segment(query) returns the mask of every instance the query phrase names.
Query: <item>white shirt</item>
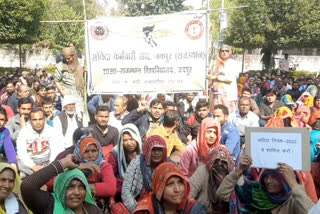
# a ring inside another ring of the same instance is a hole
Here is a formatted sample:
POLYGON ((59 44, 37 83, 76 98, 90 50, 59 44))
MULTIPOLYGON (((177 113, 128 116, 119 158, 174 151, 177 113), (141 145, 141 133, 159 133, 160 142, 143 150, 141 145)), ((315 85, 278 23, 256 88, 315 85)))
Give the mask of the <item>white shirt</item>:
POLYGON ((44 129, 39 133, 34 130, 29 123, 25 128, 21 129, 17 141, 17 154, 19 159, 27 166, 31 168, 36 165, 40 165, 35 163, 39 161, 39 160, 43 160, 47 162, 52 162, 60 152, 64 150, 62 141, 61 140, 61 135, 57 134, 55 130, 51 127, 45 123, 44 129))
POLYGON ((122 123, 122 119, 127 115, 130 113, 127 111, 123 114, 125 115, 122 115, 120 119, 117 119, 115 115, 115 113, 113 110, 111 113, 110 111, 108 125, 110 125, 117 128, 119 132, 120 133, 123 127, 122 123))
POLYGON ((281 71, 285 71, 288 72, 289 70, 289 59, 285 59, 285 58, 281 60, 279 66, 279 67, 281 71))
POLYGON ((312 207, 309 211, 308 214, 319 214, 320 212, 320 199, 317 204, 312 207))
POLYGON ((239 132, 240 136, 244 136, 245 134, 245 128, 248 127, 259 127, 259 118, 256 114, 251 111, 249 111, 247 115, 245 117, 241 117, 240 114, 241 113, 237 110, 229 115, 229 122, 230 122, 237 127, 239 132))
MULTIPOLYGON (((73 145, 73 135, 74 131, 78 128, 78 125, 76 119, 76 115, 75 113, 71 119, 69 116, 67 116, 68 124, 65 136, 63 136, 64 145, 64 149, 65 149, 73 145)), ((53 126, 56 131, 58 131, 61 136, 63 132, 62 127, 61 121, 59 117, 55 117, 53 120, 53 126)), ((61 113, 63 113, 62 111, 61 113)))

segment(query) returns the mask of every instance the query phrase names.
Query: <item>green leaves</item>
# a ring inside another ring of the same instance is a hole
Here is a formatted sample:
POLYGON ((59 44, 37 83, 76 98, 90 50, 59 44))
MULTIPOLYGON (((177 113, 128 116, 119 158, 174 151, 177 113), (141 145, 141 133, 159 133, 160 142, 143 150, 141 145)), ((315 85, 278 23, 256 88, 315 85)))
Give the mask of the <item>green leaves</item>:
POLYGON ((42 15, 43 11, 44 4, 42 0, 0 0, 0 43, 11 43, 15 44, 22 43, 30 43, 34 42, 39 34, 39 22, 42 15))
POLYGON ((185 9, 184 8, 183 4, 184 0, 143 0, 145 1, 137 0, 127 0, 125 4, 126 5, 121 5, 122 9, 122 15, 127 16, 146 16, 150 15, 167 14, 169 13, 182 11, 185 9))
POLYGON ((264 48, 269 49, 273 52, 280 49, 295 47, 312 47, 319 46, 320 27, 320 7, 318 1, 314 0, 280 0, 238 0, 236 5, 247 5, 248 8, 237 10, 233 10, 226 35, 225 42, 241 48, 264 48))

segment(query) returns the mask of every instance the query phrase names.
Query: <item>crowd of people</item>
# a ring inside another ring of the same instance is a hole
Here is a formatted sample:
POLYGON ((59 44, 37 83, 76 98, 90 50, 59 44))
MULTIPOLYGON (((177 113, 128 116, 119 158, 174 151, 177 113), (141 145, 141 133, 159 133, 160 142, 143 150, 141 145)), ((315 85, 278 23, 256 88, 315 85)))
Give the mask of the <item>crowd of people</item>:
POLYGON ((201 93, 174 94, 98 95, 91 96, 85 108, 84 100, 83 68, 78 62, 76 50, 72 47, 62 49, 63 60, 56 65, 56 72, 53 76, 43 71, 19 71, 14 75, 0 77, 0 94, 1 98, 0 117, 0 214, 31 213, 50 213, 61 214, 65 213, 86 214, 106 213, 163 214, 236 214, 240 213, 257 214, 309 214, 320 213, 318 200, 320 196, 320 77, 303 76, 293 77, 290 72, 274 73, 231 73, 235 66, 231 58, 231 47, 222 46, 217 63, 213 65, 208 77, 210 88, 206 97, 201 93), (252 158, 247 155, 245 145, 245 132, 247 127, 296 127, 307 128, 310 132, 311 172, 295 171, 289 164, 279 163, 278 169, 260 169, 252 167, 252 158), (90 118, 89 124, 86 119, 87 110, 90 118))

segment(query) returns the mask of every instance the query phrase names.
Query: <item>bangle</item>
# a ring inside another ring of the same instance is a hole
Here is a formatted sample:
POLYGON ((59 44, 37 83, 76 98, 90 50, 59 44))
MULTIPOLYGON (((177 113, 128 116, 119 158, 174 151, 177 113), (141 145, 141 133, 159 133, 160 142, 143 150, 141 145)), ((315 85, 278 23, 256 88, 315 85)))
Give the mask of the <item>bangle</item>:
POLYGON ((58 176, 59 173, 57 167, 52 163, 51 164, 55 169, 58 176))

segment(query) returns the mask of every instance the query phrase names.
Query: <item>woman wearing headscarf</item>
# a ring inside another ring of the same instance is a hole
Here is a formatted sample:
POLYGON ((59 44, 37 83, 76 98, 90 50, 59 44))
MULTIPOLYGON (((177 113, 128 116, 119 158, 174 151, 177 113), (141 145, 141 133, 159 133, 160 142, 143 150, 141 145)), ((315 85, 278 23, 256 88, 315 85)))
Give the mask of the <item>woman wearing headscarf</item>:
POLYGON ((313 113, 319 111, 320 111, 320 96, 318 95, 314 97, 314 100, 313 107, 310 108, 312 114, 313 113))
POLYGON ((191 177, 192 175, 198 167, 198 166, 202 165, 206 163, 207 156, 210 149, 214 148, 220 145, 220 140, 221 132, 220 123, 213 118, 205 118, 201 123, 198 133, 197 138, 192 141, 186 148, 181 157, 180 163, 180 167, 186 177, 191 177))
POLYGON ((241 97, 242 95, 243 90, 245 86, 247 79, 247 77, 245 76, 243 76, 239 78, 238 81, 237 87, 238 91, 238 97, 241 97))
POLYGON ((311 163, 313 163, 315 159, 319 154, 319 145, 318 147, 320 136, 320 111, 318 112, 314 112, 311 117, 309 121, 309 125, 311 126, 313 130, 310 133, 311 159, 311 163))
POLYGON ((62 49, 62 54, 64 58, 63 62, 57 63, 55 70, 55 78, 54 80, 57 88, 63 97, 66 95, 71 95, 75 97, 77 105, 77 112, 80 117, 83 116, 84 111, 84 107, 83 100, 85 83, 84 80, 84 73, 83 69, 78 60, 75 49, 71 47, 67 47, 62 49))
POLYGON ((298 127, 297 121, 296 120, 291 110, 287 107, 280 107, 275 111, 273 116, 269 119, 265 127, 270 128, 274 128, 291 127, 298 127))
POLYGON ((234 206, 232 207, 227 203, 219 200, 218 196, 216 195, 216 191, 225 177, 232 171, 234 170, 234 164, 232 156, 230 155, 227 146, 221 145, 210 151, 207 157, 206 165, 203 165, 198 168, 190 179, 191 190, 190 197, 194 199, 199 203, 203 205, 207 208, 208 213, 215 214, 221 214, 234 213, 234 206))
POLYGON ((255 99, 255 98, 260 92, 260 88, 256 86, 255 81, 256 81, 254 77, 250 77, 245 85, 245 89, 246 88, 250 89, 251 93, 251 98, 254 99, 255 99))
POLYGON ((305 127, 309 129, 310 132, 312 129, 310 125, 308 124, 311 116, 311 112, 309 107, 303 105, 303 106, 298 107, 295 114, 296 115, 295 118, 298 124, 298 127, 305 127))
POLYGON ((132 160, 129 165, 124 176, 124 181, 123 181, 121 197, 124 204, 129 211, 129 212, 133 212, 137 204, 138 199, 142 197, 148 193, 152 191, 152 187, 151 183, 152 175, 153 171, 162 163, 167 161, 167 149, 165 140, 159 136, 154 135, 147 138, 146 142, 143 144, 142 153, 132 160))
POLYGON ((279 168, 275 170, 265 169, 261 175, 259 181, 255 182, 244 182, 242 175, 252 164, 252 159, 246 155, 241 157, 239 167, 234 171, 225 177, 218 189, 216 194, 224 201, 227 202, 230 200, 231 194, 234 190, 243 207, 242 213, 259 214, 303 214, 308 212, 308 211, 314 204, 307 195, 302 185, 297 182, 296 176, 292 168, 286 164, 279 164, 279 168))
POLYGON ((152 178, 152 192, 150 193, 139 202, 133 213, 136 214, 163 214, 167 213, 196 214, 205 214, 207 213, 205 208, 194 200, 189 197, 190 189, 190 185, 187 179, 183 174, 179 167, 172 163, 167 162, 160 165, 155 169, 154 174, 152 178))
POLYGON ((94 214, 102 214, 103 212, 96 205, 92 197, 89 185, 84 174, 79 169, 75 169, 79 166, 79 161, 74 155, 70 154, 59 161, 55 161, 42 169, 25 178, 24 179, 21 186, 21 192, 25 203, 34 214, 68 214, 66 213, 75 214, 81 213, 94 214), (54 193, 52 194, 46 191, 41 190, 41 187, 47 183, 53 176, 57 176, 54 185, 54 193))
POLYGON ((310 93, 308 92, 303 92, 299 99, 298 99, 296 103, 297 103, 298 106, 300 106, 304 105, 308 107, 312 107, 313 105, 314 99, 310 93))
POLYGON ((20 191, 21 180, 15 169, 9 164, 7 163, 0 163, 0 187, 1 191, 0 198, 0 214, 24 214, 31 213, 27 208, 24 203, 21 196, 20 191))
POLYGON ((112 165, 108 163, 104 160, 102 149, 100 143, 94 138, 90 136, 83 136, 78 142, 75 149, 74 153, 81 163, 86 164, 93 164, 97 166, 98 170, 93 171, 89 170, 84 171, 88 181, 91 192, 95 197, 100 198, 105 198, 110 197, 115 195, 116 191, 116 180, 112 169, 112 165))
POLYGON ((117 179, 117 190, 116 194, 121 195, 122 186, 123 182, 124 175, 131 161, 138 155, 142 154, 142 143, 139 131, 137 127, 133 124, 125 124, 119 134, 119 141, 117 145, 113 149, 110 155, 109 154, 108 162, 112 165, 114 174, 117 179))
MULTIPOLYGON (((294 117, 292 112, 289 108, 285 107, 279 107, 274 114, 274 116, 270 119, 265 127, 270 128, 275 128, 294 127, 298 127, 298 124, 294 117)), ((317 203, 317 198, 313 179, 311 173, 306 171, 295 171, 296 176, 297 175, 298 179, 304 187, 307 194, 313 202, 317 203)))

